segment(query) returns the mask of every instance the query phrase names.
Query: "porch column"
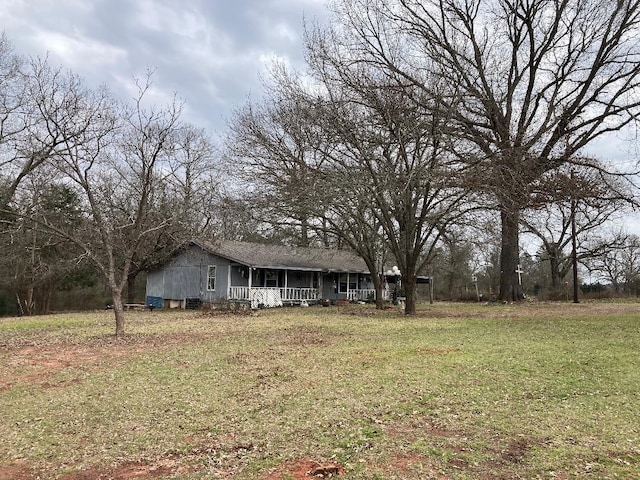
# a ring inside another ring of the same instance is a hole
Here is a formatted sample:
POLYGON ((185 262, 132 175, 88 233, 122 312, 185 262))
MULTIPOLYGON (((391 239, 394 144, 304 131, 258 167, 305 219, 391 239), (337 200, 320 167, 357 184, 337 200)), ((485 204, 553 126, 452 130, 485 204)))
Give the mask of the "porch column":
POLYGON ((248 286, 249 290, 251 289, 252 285, 252 274, 253 270, 252 267, 248 267, 248 286))
POLYGON ((284 270, 284 287, 283 291, 281 288, 281 296, 282 300, 290 300, 287 288, 288 286, 288 270, 284 270))
POLYGON ((230 263, 228 266, 228 270, 227 289, 228 294, 227 296, 227 300, 230 299, 231 295, 231 271, 232 267, 230 263))

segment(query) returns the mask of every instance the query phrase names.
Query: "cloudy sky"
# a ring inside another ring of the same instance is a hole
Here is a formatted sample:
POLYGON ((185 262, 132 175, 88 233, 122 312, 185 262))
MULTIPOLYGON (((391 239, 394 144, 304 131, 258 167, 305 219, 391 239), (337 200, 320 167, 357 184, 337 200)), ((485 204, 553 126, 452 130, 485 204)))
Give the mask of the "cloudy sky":
POLYGON ((325 0, 0 0, 0 24, 18 54, 37 56, 49 55, 52 64, 67 67, 83 77, 90 87, 105 83, 116 95, 124 98, 133 96, 133 75, 143 76, 148 68, 154 69, 154 103, 170 102, 175 92, 185 103, 185 119, 197 125, 208 128, 215 134, 224 130, 225 119, 251 95, 257 97, 261 92, 260 79, 268 65, 276 58, 295 66, 303 66, 303 22, 322 21, 327 15, 325 0))
MULTIPOLYGON (((132 98, 135 94, 133 75, 143 76, 148 68, 155 69, 152 102, 160 104, 170 102, 175 92, 185 102, 184 119, 207 129, 216 136, 223 132, 226 120, 251 96, 256 99, 262 92, 260 80, 269 64, 276 59, 303 69, 303 22, 326 22, 328 15, 325 0, 0 0, 0 24, 13 44, 17 53, 36 56, 49 55, 51 63, 69 68, 83 77, 91 87, 105 83, 119 98, 132 98)), ((609 135, 590 146, 589 153, 608 161, 635 163, 640 156, 636 130, 609 135)))

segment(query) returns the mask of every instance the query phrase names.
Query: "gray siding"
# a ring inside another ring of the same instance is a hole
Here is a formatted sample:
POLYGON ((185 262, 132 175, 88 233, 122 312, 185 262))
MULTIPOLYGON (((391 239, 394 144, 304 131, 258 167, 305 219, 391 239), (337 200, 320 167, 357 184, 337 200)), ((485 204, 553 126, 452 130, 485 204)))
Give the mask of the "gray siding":
POLYGON ((196 246, 191 246, 168 262, 162 269, 149 273, 147 277, 147 295, 160 297, 166 300, 182 300, 186 298, 199 298, 206 302, 211 302, 228 298, 229 261, 208 253, 196 246), (215 291, 209 291, 207 282, 208 266, 216 266, 215 291))

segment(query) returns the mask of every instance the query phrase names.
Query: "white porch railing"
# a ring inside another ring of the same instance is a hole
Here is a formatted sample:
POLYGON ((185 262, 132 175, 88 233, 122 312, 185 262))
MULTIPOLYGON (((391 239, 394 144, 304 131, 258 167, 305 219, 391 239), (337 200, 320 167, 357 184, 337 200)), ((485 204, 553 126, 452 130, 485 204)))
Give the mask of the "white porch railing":
POLYGON ((286 288, 280 288, 283 301, 291 301, 314 300, 318 299, 318 288, 300 288, 288 287, 286 288))
MULTIPOLYGON (((231 286, 229 289, 229 300, 243 301, 248 302, 255 302, 258 297, 272 298, 277 298, 284 302, 314 301, 319 300, 319 290, 315 288, 275 287, 263 287, 231 286)), ((367 301, 375 298, 375 289, 349 289, 346 296, 349 301, 367 301)), ((382 289, 383 300, 387 300, 389 296, 388 290, 382 289)))
POLYGON ((229 300, 234 300, 249 301, 250 297, 250 291, 249 287, 241 286, 231 286, 229 289, 229 300))
POLYGON ((269 293, 273 294, 278 292, 282 301, 284 302, 308 300, 318 300, 318 288, 272 287, 258 287, 238 286, 231 286, 229 289, 229 300, 251 301, 252 297, 251 291, 256 292, 261 292, 265 294, 269 293))
MULTIPOLYGON (((375 289, 350 289, 347 293, 347 297, 349 301, 367 301, 371 299, 375 299, 375 289)), ((383 293, 384 295, 384 290, 383 293)))

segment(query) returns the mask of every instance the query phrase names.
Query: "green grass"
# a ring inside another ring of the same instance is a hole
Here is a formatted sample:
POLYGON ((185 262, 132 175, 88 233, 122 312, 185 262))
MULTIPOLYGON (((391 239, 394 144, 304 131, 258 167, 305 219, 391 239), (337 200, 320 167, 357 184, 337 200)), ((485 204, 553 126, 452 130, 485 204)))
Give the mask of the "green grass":
POLYGON ((303 459, 339 463, 345 468, 341 478, 357 479, 596 478, 640 478, 640 325, 639 304, 619 304, 506 306, 444 305, 424 306, 417 317, 405 318, 393 310, 379 314, 365 307, 340 308, 274 309, 252 316, 217 316, 179 312, 130 313, 126 338, 115 340, 110 312, 4 320, 0 324, 0 457, 8 465, 25 462, 31 474, 53 479, 91 468, 109 472, 132 462, 166 467, 166 478, 265 478, 269 471, 281 472, 280 478, 290 478, 281 465, 303 459))

